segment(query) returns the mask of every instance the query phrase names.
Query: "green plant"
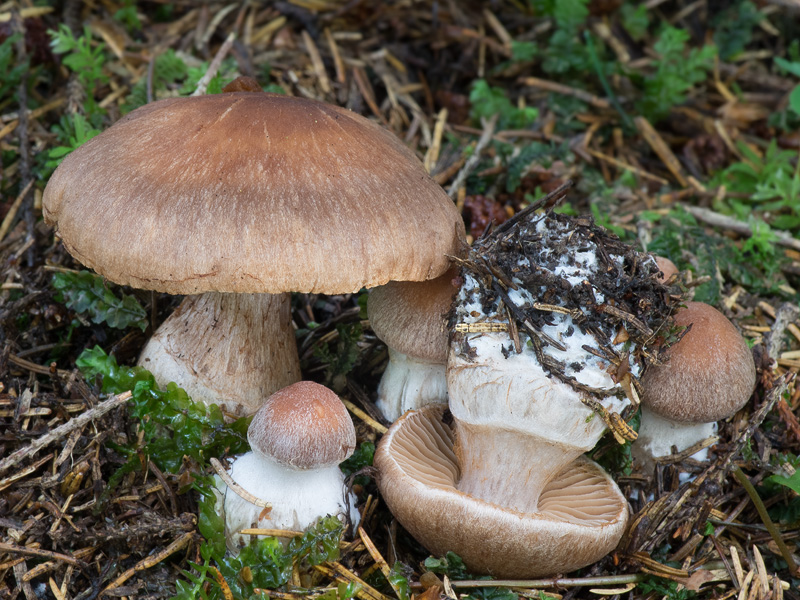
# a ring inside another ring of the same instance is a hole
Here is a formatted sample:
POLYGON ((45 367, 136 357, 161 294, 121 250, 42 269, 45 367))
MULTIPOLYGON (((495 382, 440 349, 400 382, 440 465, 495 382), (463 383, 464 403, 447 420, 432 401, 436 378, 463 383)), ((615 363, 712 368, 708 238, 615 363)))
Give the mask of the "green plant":
POLYGON ((501 88, 490 86, 485 79, 478 79, 473 82, 469 98, 471 105, 470 117, 478 124, 481 118, 489 118, 498 114, 498 119, 496 129, 500 130, 507 129, 523 129, 534 121, 538 115, 538 110, 531 107, 521 108, 514 106, 501 88))
MULTIPOLYGON (((164 90, 173 85, 181 83, 187 78, 189 70, 184 61, 171 48, 155 57, 153 67, 152 88, 154 97, 158 97, 158 92, 164 90)), ((141 78, 133 87, 122 108, 122 112, 126 113, 140 106, 144 105, 147 101, 147 85, 146 78, 141 78)))
POLYGON ((655 63, 655 72, 645 78, 642 84, 643 97, 637 102, 637 109, 652 122, 658 121, 667 116, 671 108, 684 102, 689 92, 694 85, 705 80, 712 65, 716 50, 715 45, 707 45, 701 48, 687 49, 688 31, 665 25, 661 30, 658 38, 653 47, 659 58, 655 63))
MULTIPOLYGON (((429 557, 423 562, 426 569, 432 572, 445 575, 454 580, 474 579, 479 580, 486 580, 489 584, 492 578, 485 576, 474 576, 469 573, 463 561, 456 553, 450 551, 440 558, 429 557)), ((473 589, 465 598, 476 600, 518 600, 517 594, 506 588, 490 587, 473 589)))
POLYGON ((620 17, 623 27, 634 41, 640 41, 644 39, 647 34, 649 24, 648 9, 645 4, 634 5, 626 3, 620 7, 620 17))
POLYGON ((696 597, 696 593, 682 586, 679 587, 677 582, 664 579, 654 575, 649 575, 646 579, 638 584, 638 588, 646 594, 653 593, 658 597, 668 600, 689 600, 696 597))
MULTIPOLYGON (((777 56, 774 61, 783 71, 794 75, 800 79, 800 61, 790 61, 777 56)), ((789 107, 796 115, 800 115, 800 84, 798 84, 789 95, 789 107)))
POLYGON ((84 270, 79 272, 62 272, 53 274, 52 285, 57 292, 54 298, 79 314, 85 314, 95 323, 104 323, 114 328, 123 329, 134 326, 144 331, 148 324, 147 313, 134 296, 123 294, 119 297, 113 293, 107 282, 99 275, 84 270))
POLYGON ((119 366, 115 358, 106 354, 98 345, 83 351, 75 363, 86 379, 92 381, 98 377, 102 378, 101 389, 104 393, 117 394, 132 391, 130 410, 132 416, 138 419, 144 434, 142 447, 118 448, 132 459, 134 467, 139 462, 138 451, 148 455, 162 470, 172 473, 177 473, 185 457, 193 458, 202 468, 206 465, 209 458, 246 451, 249 447, 246 440, 247 418, 242 418, 231 424, 226 424, 223 414, 217 405, 206 406, 192 401, 185 391, 173 383, 168 384, 165 390, 160 389, 151 373, 142 367, 119 366))
POLYGON ((101 132, 99 128, 95 127, 86 117, 78 113, 62 115, 58 123, 53 125, 52 129, 61 145, 50 149, 47 153, 42 155, 44 159, 43 165, 43 178, 48 178, 52 172, 67 155, 101 132))
POLYGON ((86 102, 85 111, 87 115, 97 112, 102 112, 94 97, 98 86, 105 84, 108 80, 108 76, 104 72, 104 68, 107 58, 105 51, 105 44, 101 43, 93 44, 91 31, 88 26, 84 26, 83 34, 76 38, 68 26, 62 23, 57 30, 49 30, 48 32, 51 37, 51 47, 54 53, 63 55, 62 62, 76 75, 86 91, 86 102))
MULTIPOLYGON (((204 494, 200 504, 199 529, 206 539, 200 546, 200 554, 203 560, 202 564, 190 562, 193 571, 183 571, 184 580, 176 581, 176 594, 172 600, 192 600, 196 598, 207 600, 241 600, 264 597, 255 590, 269 590, 279 588, 290 580, 294 563, 303 568, 338 559, 343 525, 337 518, 329 516, 322 518, 299 538, 293 538, 286 547, 276 537, 262 537, 243 548, 236 556, 227 555, 226 551, 223 519, 216 509, 215 495, 202 487, 200 492, 204 494), (224 579, 225 590, 220 579, 224 579)), ((355 594, 357 588, 344 586, 334 600, 345 600, 355 594)))
POLYGON ((5 39, 0 45, 0 73, 4 74, 0 81, 0 100, 15 97, 23 74, 29 69, 29 62, 27 58, 21 62, 16 56, 15 47, 21 38, 21 34, 15 33, 5 39))
POLYGON ((730 60, 743 51, 751 41, 753 29, 761 21, 762 16, 755 5, 748 0, 739 0, 720 11, 712 17, 711 22, 714 31, 713 40, 719 51, 719 55, 722 60, 730 60))
MULTIPOLYGON (((354 368, 359 358, 358 342, 362 339, 363 330, 359 322, 354 323, 341 323, 336 325, 336 330, 338 334, 336 341, 328 344, 318 346, 314 352, 314 356, 320 360, 325 366, 326 376, 326 382, 339 384, 342 378, 354 368)), ((335 388, 340 386, 334 384, 335 388)))
POLYGON ((695 289, 695 300, 715 305, 720 298, 722 273, 755 294, 783 294, 787 282, 781 272, 781 267, 786 261, 785 257, 775 250, 770 230, 763 226, 757 229, 755 239, 747 240, 740 247, 727 238, 699 225, 693 216, 682 209, 676 208, 664 216, 654 216, 653 240, 647 249, 653 253, 670 258, 681 270, 690 269, 698 276, 710 275, 710 280, 695 289))
POLYGON ((737 146, 744 160, 732 164, 715 176, 712 182, 716 186, 725 185, 727 190, 742 197, 727 196, 724 204, 718 204, 717 208, 725 212, 731 212, 741 219, 748 219, 752 217, 754 209, 763 214, 770 213, 770 225, 780 229, 795 230, 800 228, 800 161, 797 161, 797 152, 779 149, 776 140, 772 138, 762 158, 741 141, 737 146))

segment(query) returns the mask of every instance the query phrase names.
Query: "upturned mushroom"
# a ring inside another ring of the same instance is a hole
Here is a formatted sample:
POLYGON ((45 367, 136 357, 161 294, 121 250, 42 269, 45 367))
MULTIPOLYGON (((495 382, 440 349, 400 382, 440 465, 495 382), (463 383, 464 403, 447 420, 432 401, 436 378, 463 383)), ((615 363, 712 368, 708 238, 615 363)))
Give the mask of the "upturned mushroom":
POLYGON ((673 446, 682 451, 714 434, 717 421, 730 417, 748 401, 756 385, 756 372, 753 356, 742 336, 725 316, 712 306, 698 302, 689 302, 675 313, 675 324, 689 328, 680 340, 666 349, 661 364, 649 364, 642 377, 642 420, 638 439, 634 445, 634 452, 648 464, 654 457, 668 456, 673 446))
POLYGON ((68 156, 54 173, 43 194, 45 222, 55 226, 66 248, 78 261, 117 284, 187 296, 182 305, 167 319, 142 352, 139 363, 152 371, 160 385, 174 380, 196 400, 220 405, 234 415, 254 413, 263 397, 301 378, 287 292, 341 294, 384 284, 391 280, 427 280, 441 275, 449 266, 447 257, 461 245, 465 229, 457 209, 444 191, 429 177, 415 155, 391 133, 351 111, 317 101, 266 93, 259 90, 160 100, 137 109, 68 156))
POLYGON ((273 529, 304 530, 320 517, 331 514, 357 523, 359 518, 354 496, 346 491, 344 475, 338 465, 351 455, 356 445, 355 429, 346 409, 334 392, 316 383, 303 381, 287 387, 271 395, 255 415, 247 432, 252 451, 236 458, 230 466, 229 473, 234 482, 248 493, 270 505, 266 508, 253 503, 220 481, 220 492, 225 521, 226 540, 230 550, 235 551, 247 541, 239 532, 244 528, 257 527, 273 529))
MULTIPOLYGON (((616 485, 604 471, 590 460, 580 457, 559 472, 554 473, 538 495, 535 508, 509 509, 502 501, 502 495, 477 496, 460 489, 461 467, 454 446, 456 435, 447 419, 443 419, 445 405, 429 405, 415 411, 410 411, 393 424, 378 446, 374 463, 381 473, 379 483, 382 496, 399 522, 430 551, 440 556, 450 550, 458 553, 471 571, 501 578, 529 578, 568 572, 596 561, 613 550, 624 532, 628 515, 627 503, 616 485)), ((515 470, 519 465, 502 460, 485 466, 485 471, 498 471, 523 491, 525 482, 515 470)), ((527 460, 535 464, 539 457, 534 455, 527 460)))
POLYGON ((406 411, 429 404, 447 402, 446 372, 449 338, 447 326, 447 315, 458 289, 457 283, 458 269, 452 268, 442 276, 425 282, 391 282, 371 290, 368 299, 368 315, 373 332, 388 346, 389 361, 379 384, 376 405, 387 420, 394 421, 406 411))

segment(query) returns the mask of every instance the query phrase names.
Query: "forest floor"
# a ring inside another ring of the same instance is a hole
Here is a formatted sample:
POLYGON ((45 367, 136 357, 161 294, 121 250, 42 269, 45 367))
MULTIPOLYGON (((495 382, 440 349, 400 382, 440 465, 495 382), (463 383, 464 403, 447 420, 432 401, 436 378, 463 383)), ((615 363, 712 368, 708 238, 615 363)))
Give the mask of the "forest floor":
POLYGON ((231 598, 268 597, 380 600, 416 596, 508 600, 516 598, 759 599, 800 598, 800 421, 800 389, 794 380, 800 364, 800 7, 796 0, 647 0, 360 1, 294 0, 267 3, 117 0, 46 2, 14 0, 0 3, 0 152, 0 598, 231 598), (588 217, 639 249, 668 257, 682 270, 688 297, 714 305, 736 324, 757 356, 758 384, 748 404, 720 426, 713 461, 704 465, 677 455, 648 475, 626 460, 602 462, 616 442, 607 436, 594 452, 631 500, 631 526, 616 551, 593 566, 543 581, 477 583, 455 556, 432 557, 395 522, 380 498, 369 463, 385 427, 372 404, 388 352, 371 330, 363 310, 364 293, 342 296, 295 295, 291 301, 304 378, 332 385, 353 410, 360 447, 350 465, 364 513, 360 534, 325 523, 288 547, 265 543, 236 559, 224 557, 207 493, 212 459, 246 449, 241 422, 231 427, 172 390, 154 391, 146 374, 120 365, 131 365, 152 331, 178 304, 179 298, 107 284, 74 261, 41 218, 42 191, 62 157, 131 110, 157 98, 191 94, 201 83, 212 94, 239 75, 253 76, 266 90, 319 99, 351 109, 387 127, 412 149, 461 210, 471 241, 570 179, 575 184, 558 210, 588 217))

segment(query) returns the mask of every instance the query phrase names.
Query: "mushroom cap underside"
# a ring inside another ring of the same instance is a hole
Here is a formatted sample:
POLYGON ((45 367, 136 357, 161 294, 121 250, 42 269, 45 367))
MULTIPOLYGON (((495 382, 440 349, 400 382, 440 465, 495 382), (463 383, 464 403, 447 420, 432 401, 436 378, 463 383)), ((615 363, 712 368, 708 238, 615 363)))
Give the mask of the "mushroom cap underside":
POLYGON ((163 99, 135 110, 69 155, 53 174, 42 199, 45 221, 56 226, 65 246, 79 261, 116 283, 176 294, 191 294, 209 291, 261 293, 297 292, 346 293, 383 284, 390 280, 424 280, 436 277, 448 268, 448 259, 461 245, 465 230, 458 211, 445 192, 430 178, 415 155, 390 132, 351 111, 317 101, 265 93, 237 92, 196 97, 163 99))
POLYGON ((500 578, 529 578, 568 572, 595 562, 615 548, 624 532, 628 515, 627 503, 616 485, 604 471, 590 460, 582 457, 554 477, 540 495, 538 513, 522 513, 497 506, 488 499, 475 498, 456 490, 460 470, 453 449, 453 429, 442 421, 446 405, 432 405, 403 415, 382 439, 375 457, 375 464, 381 472, 380 485, 381 493, 395 517, 427 549, 438 556, 452 550, 460 556, 471 571, 490 574, 500 578))

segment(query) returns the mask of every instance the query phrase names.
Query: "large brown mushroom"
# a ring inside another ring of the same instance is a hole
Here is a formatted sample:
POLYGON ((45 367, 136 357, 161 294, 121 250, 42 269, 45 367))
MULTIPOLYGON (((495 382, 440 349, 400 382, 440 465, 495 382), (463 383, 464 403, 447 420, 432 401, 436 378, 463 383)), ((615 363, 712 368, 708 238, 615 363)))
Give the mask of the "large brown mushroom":
POLYGON ((427 280, 443 274, 465 231, 453 202, 427 174, 415 155, 388 131, 353 112, 321 102, 261 92, 238 91, 215 95, 161 100, 135 110, 67 157, 54 173, 43 196, 45 222, 55 225, 66 248, 77 260, 118 284, 188 296, 181 307, 161 326, 142 353, 139 363, 151 370, 160 384, 175 381, 197 400, 220 404, 233 414, 254 413, 263 397, 299 379, 298 355, 290 321, 289 292, 349 293, 395 280, 427 280))

